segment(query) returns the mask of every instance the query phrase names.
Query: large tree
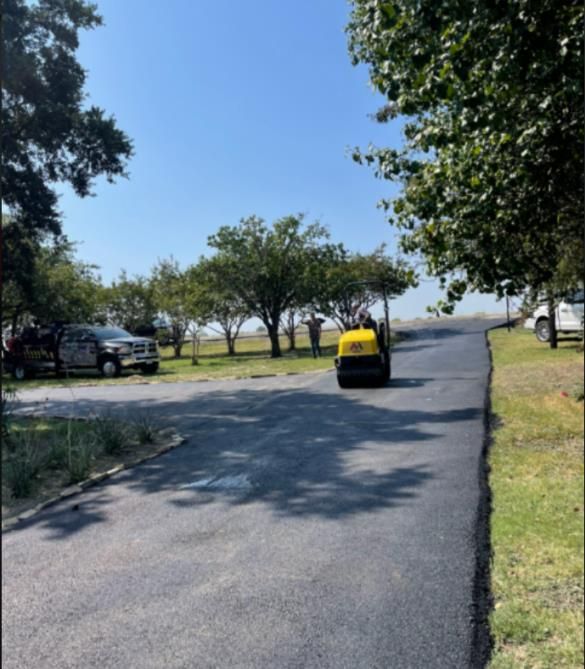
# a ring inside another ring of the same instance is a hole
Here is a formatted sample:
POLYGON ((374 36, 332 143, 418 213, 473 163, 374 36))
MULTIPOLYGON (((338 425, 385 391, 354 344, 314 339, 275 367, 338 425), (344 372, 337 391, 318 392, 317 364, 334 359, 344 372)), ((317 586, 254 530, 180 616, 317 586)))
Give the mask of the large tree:
POLYGON ((17 248, 20 239, 35 242, 47 241, 47 235, 57 236, 62 232, 57 197, 53 184, 68 183, 80 197, 90 195, 93 179, 102 174, 110 181, 125 174, 125 164, 132 154, 132 142, 117 126, 114 119, 97 106, 87 106, 84 88, 87 74, 76 59, 80 31, 94 28, 103 22, 94 5, 82 0, 39 0, 33 3, 22 0, 2 0, 2 117, 1 140, 2 149, 1 196, 3 206, 7 207, 14 220, 11 256, 2 248, 2 274, 4 281, 23 279, 23 266, 17 267, 16 258, 31 268, 34 259, 27 248, 17 248))
MULTIPOLYGON (((205 322, 205 312, 207 304, 204 298, 204 286, 199 282, 196 268, 191 266, 183 270, 175 259, 171 258, 160 260, 153 269, 151 278, 153 290, 154 302, 159 313, 163 315, 171 326, 174 354, 176 358, 180 358, 186 335, 190 332, 194 339, 197 335, 198 331, 205 322)), ((195 362, 195 353, 192 360, 195 362)))
POLYGON ((270 228, 263 220, 255 216, 243 219, 238 226, 224 226, 209 238, 208 244, 217 251, 217 256, 223 264, 226 279, 234 295, 238 297, 249 311, 263 322, 267 329, 271 344, 271 357, 280 357, 279 326, 282 316, 295 301, 304 284, 305 276, 315 257, 315 250, 326 235, 325 229, 317 223, 303 226, 303 215, 285 217, 275 221, 270 228))
POLYGON ((2 199, 18 220, 34 228, 60 233, 60 221, 56 194, 50 184, 67 182, 80 197, 90 195, 92 179, 103 174, 110 180, 125 173, 125 161, 132 155, 131 141, 98 106, 85 107, 86 72, 77 61, 75 53, 79 45, 79 32, 101 25, 102 21, 94 5, 81 0, 40 0, 36 3, 19 0, 3 0, 3 34, 2 73, 3 101, 2 146, 3 158, 2 181, 2 199))
POLYGON ((354 0, 348 31, 352 62, 369 64, 371 83, 388 101, 376 114, 381 123, 400 117, 405 120, 403 149, 377 148, 354 152, 355 160, 375 165, 378 176, 402 183, 401 197, 381 203, 391 213, 390 221, 403 231, 402 249, 425 257, 428 273, 440 277, 447 296, 440 306, 448 312, 467 290, 516 295, 529 287, 576 283, 583 277, 583 4, 574 0, 478 0, 472 3, 465 0, 354 0))
POLYGON ((200 287, 200 301, 207 329, 222 334, 226 342, 228 355, 235 355, 235 345, 242 326, 251 316, 250 310, 241 298, 231 288, 229 282, 228 263, 226 267, 226 258, 219 256, 214 256, 210 258, 201 258, 197 266, 192 269, 193 280, 197 281, 200 287))
POLYGON ((53 243, 42 245, 25 238, 18 240, 14 247, 11 230, 12 224, 4 219, 8 254, 14 249, 19 250, 31 248, 32 260, 26 271, 26 277, 17 277, 3 283, 2 290, 3 306, 2 321, 3 325, 10 325, 13 332, 19 326, 32 321, 47 322, 58 320, 73 322, 104 322, 106 317, 106 297, 96 267, 78 260, 75 256, 75 246, 62 237, 53 243))
POLYGON ((319 272, 315 282, 316 288, 312 303, 315 309, 335 322, 341 332, 351 327, 352 313, 352 305, 359 304, 366 309, 371 307, 383 298, 381 285, 385 284, 388 297, 396 297, 402 294, 409 288, 418 285, 414 271, 405 261, 393 258, 387 254, 385 245, 381 245, 369 254, 353 253, 347 250, 343 245, 325 245, 320 252, 320 261, 316 266, 319 272), (369 284, 361 283, 366 281, 374 282, 369 284))

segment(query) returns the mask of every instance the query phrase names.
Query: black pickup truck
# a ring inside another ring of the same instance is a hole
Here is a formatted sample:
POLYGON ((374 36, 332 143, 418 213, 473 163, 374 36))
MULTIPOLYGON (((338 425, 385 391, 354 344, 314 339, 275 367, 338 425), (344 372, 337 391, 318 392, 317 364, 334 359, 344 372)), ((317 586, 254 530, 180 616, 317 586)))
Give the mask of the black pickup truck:
POLYGON ((11 338, 7 341, 3 351, 3 364, 4 370, 11 373, 15 379, 20 380, 42 372, 54 372, 58 374, 67 374, 71 372, 97 370, 105 377, 112 378, 120 375, 122 369, 137 369, 150 374, 155 373, 159 368, 160 355, 156 341, 148 338, 133 336, 121 328, 110 326, 101 327, 86 325, 69 325, 52 325, 26 329, 20 336, 11 338))

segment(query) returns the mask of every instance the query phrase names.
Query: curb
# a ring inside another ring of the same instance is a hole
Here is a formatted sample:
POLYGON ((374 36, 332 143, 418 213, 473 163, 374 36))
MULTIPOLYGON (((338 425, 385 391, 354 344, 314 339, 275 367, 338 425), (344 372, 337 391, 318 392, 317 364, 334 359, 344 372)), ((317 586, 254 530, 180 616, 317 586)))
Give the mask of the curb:
POLYGON ((71 485, 64 489, 57 495, 41 502, 32 508, 21 513, 16 516, 8 517, 2 521, 2 533, 10 530, 20 523, 33 517, 46 508, 73 496, 81 493, 85 490, 123 471, 155 458, 177 447, 185 442, 187 439, 176 432, 160 449, 155 452, 123 464, 118 465, 104 472, 99 472, 76 484, 71 485))
POLYGON ((488 354, 489 366, 484 403, 484 433, 477 480, 479 485, 479 501, 476 511, 474 544, 475 542, 475 565, 472 592, 472 633, 470 667, 486 667, 490 660, 494 644, 488 617, 493 608, 493 600, 491 588, 491 567, 492 555, 490 522, 492 510, 492 496, 489 479, 490 471, 489 456, 493 441, 492 416, 492 388, 494 368, 492 347, 489 338, 489 332, 507 326, 506 324, 487 329, 485 333, 485 342, 488 354))

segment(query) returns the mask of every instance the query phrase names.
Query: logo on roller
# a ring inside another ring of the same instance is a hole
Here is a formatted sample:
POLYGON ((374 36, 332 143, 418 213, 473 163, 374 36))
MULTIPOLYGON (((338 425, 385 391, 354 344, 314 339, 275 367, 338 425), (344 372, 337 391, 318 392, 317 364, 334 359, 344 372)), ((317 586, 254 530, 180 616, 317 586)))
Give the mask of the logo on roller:
POLYGON ((351 352, 356 353, 360 352, 364 349, 363 348, 360 342, 352 342, 350 348, 351 352))

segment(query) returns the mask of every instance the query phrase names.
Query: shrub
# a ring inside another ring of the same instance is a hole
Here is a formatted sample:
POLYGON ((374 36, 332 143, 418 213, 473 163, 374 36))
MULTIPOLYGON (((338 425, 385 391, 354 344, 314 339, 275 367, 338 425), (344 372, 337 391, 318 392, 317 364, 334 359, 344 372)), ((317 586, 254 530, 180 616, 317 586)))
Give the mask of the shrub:
POLYGON ((80 425, 75 421, 69 420, 66 425, 66 429, 64 433, 58 432, 54 434, 50 442, 47 464, 48 468, 61 469, 61 468, 69 470, 70 454, 71 449, 76 450, 79 443, 91 443, 92 453, 95 449, 95 439, 92 433, 87 431, 82 430, 80 425))
POLYGON ((132 428, 135 436, 139 443, 142 444, 154 443, 160 430, 160 426, 157 417, 147 412, 140 412, 132 422, 132 428))
POLYGON ((107 413, 95 418, 92 423, 92 433, 95 438, 96 446, 101 448, 107 454, 116 454, 122 451, 128 444, 130 436, 127 425, 107 413))
POLYGON ((76 483, 86 478, 90 473, 94 457, 95 447, 95 442, 92 435, 84 434, 74 430, 67 432, 67 458, 66 467, 69 477, 69 483, 76 483))
POLYGON ((4 478, 14 497, 18 498, 30 495, 34 485, 34 480, 46 461, 46 451, 39 442, 37 434, 34 429, 24 429, 10 434, 11 451, 4 465, 4 478))

